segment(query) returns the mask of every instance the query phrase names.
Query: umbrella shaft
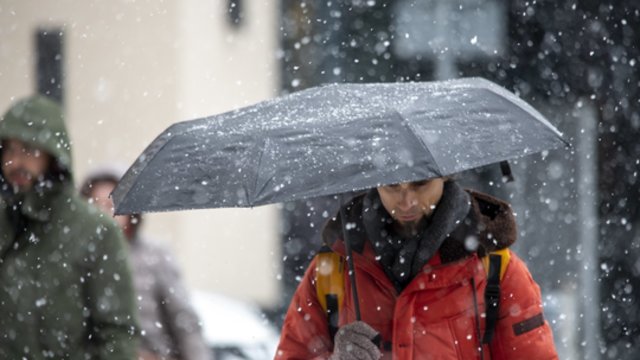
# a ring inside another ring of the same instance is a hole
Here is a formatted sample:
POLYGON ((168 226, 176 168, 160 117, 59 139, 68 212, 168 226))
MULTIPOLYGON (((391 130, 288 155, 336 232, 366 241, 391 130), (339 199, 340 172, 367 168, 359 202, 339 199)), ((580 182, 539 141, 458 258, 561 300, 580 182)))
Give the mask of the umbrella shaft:
POLYGON ((342 222, 343 239, 344 241, 347 258, 346 257, 349 274, 351 285, 351 289, 354 302, 356 318, 357 322, 361 320, 361 315, 360 311, 359 300, 356 282, 355 269, 351 245, 348 234, 347 233, 345 221, 346 221, 346 213, 344 208, 342 205, 342 194, 340 197, 340 210, 342 222))

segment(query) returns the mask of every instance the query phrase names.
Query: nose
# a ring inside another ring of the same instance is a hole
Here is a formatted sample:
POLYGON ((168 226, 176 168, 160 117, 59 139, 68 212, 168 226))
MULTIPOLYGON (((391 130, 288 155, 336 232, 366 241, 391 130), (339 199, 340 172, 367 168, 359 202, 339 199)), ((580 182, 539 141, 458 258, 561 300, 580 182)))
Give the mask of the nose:
POLYGON ((410 210, 417 205, 418 201, 415 191, 412 190, 408 188, 403 188, 402 191, 401 196, 401 200, 398 206, 399 210, 404 212, 410 210))

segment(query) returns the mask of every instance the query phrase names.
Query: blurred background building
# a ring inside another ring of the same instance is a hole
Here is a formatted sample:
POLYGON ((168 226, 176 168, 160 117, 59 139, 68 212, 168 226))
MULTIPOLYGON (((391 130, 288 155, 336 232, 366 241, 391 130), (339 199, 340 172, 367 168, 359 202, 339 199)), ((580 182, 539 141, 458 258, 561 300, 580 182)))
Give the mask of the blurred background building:
MULTIPOLYGON (((423 81, 478 75, 493 80, 530 102, 562 130, 574 147, 512 162, 516 182, 503 184, 498 168, 489 167, 464 175, 463 182, 513 202, 520 228, 520 239, 514 249, 525 259, 541 287, 561 359, 636 359, 640 357, 640 184, 637 177, 640 164, 640 64, 640 3, 634 1, 416 0, 257 0, 71 1, 2 0, 0 8, 0 105, 4 110, 13 99, 37 90, 63 101, 74 142, 75 168, 78 178, 94 165, 115 159, 128 165, 163 128, 171 123, 217 113, 282 94, 329 82, 423 81)), ((215 210, 149 215, 146 230, 173 249, 191 288, 219 292, 259 303, 277 325, 303 271, 319 245, 318 231, 337 206, 331 197, 250 210, 215 210)))
MULTIPOLYGON (((77 182, 94 166, 112 162, 129 165, 162 130, 172 123, 222 112, 278 95, 279 67, 275 52, 278 45, 278 8, 276 3, 259 1, 236 6, 226 1, 183 0, 151 1, 122 0, 116 1, 85 0, 81 1, 2 0, 0 5, 0 107, 4 111, 16 99, 39 90, 63 102, 73 143, 74 169, 77 182)), ((279 248, 278 211, 274 206, 250 210, 214 210, 148 215, 144 230, 173 251, 190 287, 219 292, 273 307, 278 299, 279 248)))
MULTIPOLYGON (((498 167, 490 167, 463 175, 463 182, 511 201, 519 223, 520 239, 514 248, 526 261, 542 288, 547 318, 552 324, 560 359, 634 359, 640 357, 639 251, 640 231, 638 168, 640 163, 640 133, 639 54, 640 3, 631 1, 596 1, 394 0, 356 0, 308 1, 282 0, 282 82, 285 93, 328 82, 423 81, 481 75, 502 85, 531 103, 563 131, 574 147, 512 162, 516 182, 503 184, 498 167)), ((309 255, 318 245, 317 231, 308 227, 309 221, 321 223, 326 209, 335 208, 335 199, 319 199, 285 206, 285 293, 293 292, 296 277, 309 261, 309 255)))

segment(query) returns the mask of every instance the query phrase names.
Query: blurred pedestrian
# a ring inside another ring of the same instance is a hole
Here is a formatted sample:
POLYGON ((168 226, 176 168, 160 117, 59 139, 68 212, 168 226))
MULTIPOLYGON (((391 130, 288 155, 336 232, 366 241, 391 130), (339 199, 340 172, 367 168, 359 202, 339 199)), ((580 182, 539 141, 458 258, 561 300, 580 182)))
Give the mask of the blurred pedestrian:
POLYGON ((41 96, 33 96, 16 102, 0 119, 1 162, 0 191, 0 359, 134 359, 136 347, 133 292, 123 236, 112 220, 98 215, 76 192, 72 182, 71 149, 61 107, 53 101, 41 96))
MULTIPOLYGON (((139 355, 144 360, 158 359, 207 360, 212 358, 212 351, 206 345, 198 318, 189 301, 188 294, 183 284, 176 266, 167 252, 142 236, 139 231, 142 220, 141 214, 129 216, 114 216, 129 243, 129 254, 137 300, 138 318, 142 332, 139 355)), ((96 169, 87 176, 81 187, 81 194, 109 216, 113 215, 113 204, 110 194, 125 171, 114 166, 106 166, 96 169)))
POLYGON ((509 204, 488 195, 462 189, 453 179, 435 178, 421 181, 379 187, 354 198, 325 227, 323 237, 327 247, 324 253, 337 254, 339 261, 331 262, 332 257, 314 259, 295 293, 286 316, 276 358, 286 359, 392 359, 557 359, 551 331, 543 316, 540 289, 533 280, 525 264, 508 247, 515 242, 517 234, 514 216, 509 204), (362 311, 361 321, 356 321, 355 301, 350 290, 351 283, 343 262, 345 252, 344 233, 351 240, 357 287, 362 311), (492 259, 483 265, 487 255, 492 259))

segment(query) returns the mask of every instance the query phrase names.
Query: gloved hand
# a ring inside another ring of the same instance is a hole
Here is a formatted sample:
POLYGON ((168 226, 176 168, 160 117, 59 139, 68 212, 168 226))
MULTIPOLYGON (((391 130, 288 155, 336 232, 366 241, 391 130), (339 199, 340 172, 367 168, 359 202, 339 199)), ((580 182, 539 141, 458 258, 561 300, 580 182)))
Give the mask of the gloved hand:
POLYGON ((335 335, 334 344, 334 350, 329 360, 378 360, 382 355, 378 347, 372 341, 378 334, 375 330, 363 321, 357 321, 340 328, 335 335))

